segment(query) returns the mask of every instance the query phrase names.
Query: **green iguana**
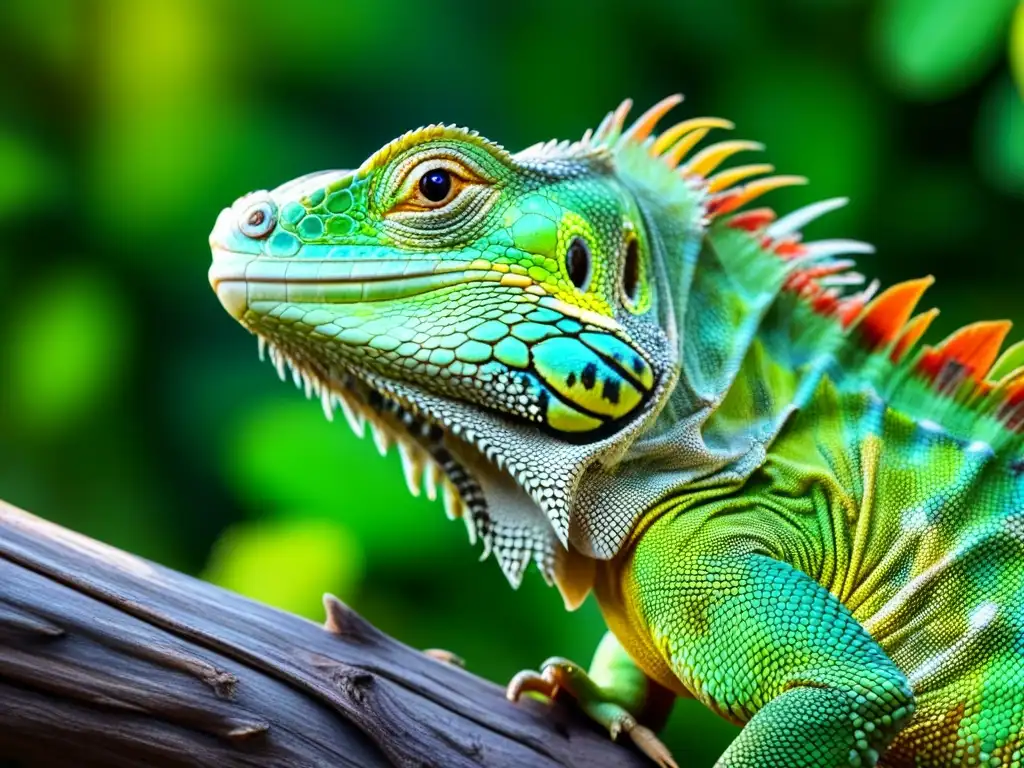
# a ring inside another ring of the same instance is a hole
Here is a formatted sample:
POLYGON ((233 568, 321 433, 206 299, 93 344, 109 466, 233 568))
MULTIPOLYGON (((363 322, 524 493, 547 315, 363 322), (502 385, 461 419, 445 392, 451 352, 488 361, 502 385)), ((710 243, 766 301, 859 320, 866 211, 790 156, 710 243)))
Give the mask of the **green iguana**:
POLYGON ((411 492, 443 490, 447 515, 461 518, 515 587, 531 560, 573 610, 593 590, 609 627, 589 674, 562 658, 514 678, 508 692, 565 690, 614 736, 625 730, 661 765, 675 765, 650 729, 669 694, 696 698, 743 729, 718 766, 1024 766, 1024 342, 998 356, 1009 322, 968 325, 934 347, 918 343, 936 311, 911 315, 931 278, 901 283, 876 296, 847 257, 871 248, 851 240, 801 241, 800 228, 846 201, 826 200, 778 218, 770 209, 745 207, 768 190, 805 181, 760 164, 717 170, 731 155, 760 145, 730 140, 695 149, 710 130, 732 126, 716 118, 687 119, 655 135, 655 124, 682 99, 673 95, 626 127, 628 100, 579 141, 541 143, 514 155, 471 131, 438 124, 404 134, 353 170, 324 171, 246 196, 222 212, 213 231, 210 280, 225 309, 255 335, 284 378, 286 365, 330 415, 339 408, 358 434, 368 426, 381 453, 396 443, 411 492))

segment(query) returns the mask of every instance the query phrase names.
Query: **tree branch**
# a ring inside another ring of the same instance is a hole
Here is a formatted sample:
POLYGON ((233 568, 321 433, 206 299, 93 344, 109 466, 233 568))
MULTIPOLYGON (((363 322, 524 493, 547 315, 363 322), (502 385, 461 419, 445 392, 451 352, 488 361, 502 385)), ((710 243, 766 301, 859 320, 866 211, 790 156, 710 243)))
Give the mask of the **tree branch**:
POLYGON ((505 700, 501 689, 456 667, 434 660, 382 633, 331 596, 325 597, 326 625, 322 627, 91 540, 0 502, 0 756, 28 765, 121 766, 462 766, 646 766, 637 752, 615 744, 572 709, 528 700, 514 706, 505 700))

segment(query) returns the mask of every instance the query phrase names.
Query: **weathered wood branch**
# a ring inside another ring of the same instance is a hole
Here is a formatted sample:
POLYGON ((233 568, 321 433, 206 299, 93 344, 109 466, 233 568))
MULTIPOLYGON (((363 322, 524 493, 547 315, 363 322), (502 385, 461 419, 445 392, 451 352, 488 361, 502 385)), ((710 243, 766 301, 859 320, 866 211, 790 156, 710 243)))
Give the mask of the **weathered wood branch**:
POLYGON ((25 766, 386 766, 645 766, 645 759, 628 747, 616 745, 570 708, 531 701, 513 705, 505 700, 501 689, 456 667, 435 660, 385 635, 332 597, 326 597, 327 622, 323 627, 101 544, 0 502, 0 757, 25 766))

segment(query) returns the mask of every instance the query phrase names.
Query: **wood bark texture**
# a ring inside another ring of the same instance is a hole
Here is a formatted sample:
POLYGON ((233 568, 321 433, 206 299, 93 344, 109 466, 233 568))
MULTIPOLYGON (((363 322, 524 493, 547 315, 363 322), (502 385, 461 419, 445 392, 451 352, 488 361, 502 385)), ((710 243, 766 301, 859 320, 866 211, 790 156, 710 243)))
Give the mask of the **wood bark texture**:
POLYGON ((451 664, 442 663, 385 635, 330 595, 325 597, 326 622, 318 625, 84 537, 0 502, 0 767, 25 766, 217 766, 439 766, 445 768, 476 766, 568 766, 641 768, 649 763, 631 747, 615 744, 571 707, 534 701, 507 703, 501 688, 451 664))

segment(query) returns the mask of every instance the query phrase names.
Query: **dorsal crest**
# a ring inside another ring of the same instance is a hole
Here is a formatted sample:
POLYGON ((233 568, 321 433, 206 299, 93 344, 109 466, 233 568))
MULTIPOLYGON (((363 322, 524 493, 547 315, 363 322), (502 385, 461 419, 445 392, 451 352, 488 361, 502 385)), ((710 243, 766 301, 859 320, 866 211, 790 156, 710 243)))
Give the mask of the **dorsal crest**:
POLYGON ((694 153, 699 143, 714 129, 731 130, 734 126, 730 121, 714 117, 690 118, 674 124, 655 136, 654 131, 661 119, 684 99, 680 94, 674 94, 658 102, 641 115, 627 128, 625 122, 632 105, 631 99, 624 100, 617 109, 607 114, 596 130, 585 134, 579 143, 618 152, 628 145, 640 145, 646 149, 652 160, 679 174, 680 178, 707 195, 706 209, 709 220, 726 215, 772 190, 787 186, 806 184, 806 177, 790 175, 770 175, 774 170, 773 166, 763 163, 738 166, 715 174, 716 170, 730 157, 744 151, 758 151, 764 148, 759 142, 740 140, 727 140, 714 143, 694 153))
POLYGON ((1024 427, 1024 341, 998 355, 1011 324, 1007 321, 978 322, 962 328, 935 346, 921 345, 922 337, 939 311, 934 309, 914 315, 914 309, 933 280, 930 276, 897 284, 877 296, 878 281, 866 285, 850 256, 874 252, 869 244, 842 238, 803 243, 801 229, 810 222, 848 202, 840 198, 810 204, 779 219, 771 208, 744 209, 748 204, 774 189, 807 183, 803 176, 773 175, 774 167, 766 163, 746 164, 720 170, 723 163, 739 153, 764 149, 760 143, 730 139, 697 148, 711 130, 734 128, 730 121, 712 117, 688 118, 656 133, 660 121, 683 100, 679 94, 664 98, 627 125, 632 102, 628 99, 606 115, 597 128, 569 147, 552 146, 550 150, 580 154, 587 151, 607 153, 613 158, 642 149, 651 163, 652 174, 669 169, 702 201, 705 226, 740 230, 756 241, 759 247, 742 258, 774 263, 784 271, 782 290, 793 294, 822 322, 838 326, 843 349, 836 352, 848 379, 858 378, 888 394, 897 407, 905 408, 914 418, 937 422, 962 439, 984 439, 996 446, 1010 442, 1020 445, 1024 427), (921 403, 920 392, 929 393, 928 402, 921 403))

